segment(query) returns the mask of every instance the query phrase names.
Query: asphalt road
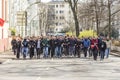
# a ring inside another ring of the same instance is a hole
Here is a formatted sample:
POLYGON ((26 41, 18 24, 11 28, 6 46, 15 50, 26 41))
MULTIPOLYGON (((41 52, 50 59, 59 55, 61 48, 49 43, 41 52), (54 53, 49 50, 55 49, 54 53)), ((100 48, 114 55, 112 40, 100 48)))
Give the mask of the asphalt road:
POLYGON ((91 59, 86 59, 82 58, 80 59, 76 58, 66 59, 49 59, 31 60, 9 60, 0 65, 0 80, 120 80, 120 58, 118 57, 110 56, 110 58, 103 61, 97 60, 99 61, 94 61, 91 59))

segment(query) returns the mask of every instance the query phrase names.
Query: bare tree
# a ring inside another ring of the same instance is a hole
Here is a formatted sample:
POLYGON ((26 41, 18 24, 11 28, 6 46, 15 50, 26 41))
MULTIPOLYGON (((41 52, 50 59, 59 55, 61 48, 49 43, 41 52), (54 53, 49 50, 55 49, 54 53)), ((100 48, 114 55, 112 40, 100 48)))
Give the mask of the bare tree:
POLYGON ((78 0, 65 0, 63 1, 68 2, 70 6, 73 13, 73 15, 75 23, 76 36, 78 37, 79 35, 79 25, 77 13, 77 8, 78 0))
POLYGON ((55 7, 52 5, 48 5, 47 20, 47 25, 48 27, 47 32, 53 32, 54 31, 55 19, 54 21, 55 17, 55 7))
MULTIPOLYGON (((113 23, 116 23, 115 21, 118 20, 119 20, 119 21, 117 21, 117 25, 118 27, 118 22, 119 22, 120 22, 119 17, 116 18, 116 16, 118 16, 120 12, 120 8, 119 10, 120 5, 120 0, 87 0, 83 2, 76 2, 78 4, 74 5, 76 3, 74 2, 79 0, 66 0, 64 0, 70 4, 73 13, 73 17, 75 13, 77 17, 77 18, 74 17, 74 22, 75 20, 76 19, 77 19, 79 23, 78 27, 79 25, 83 30, 83 28, 87 29, 96 27, 94 28, 96 29, 98 36, 101 33, 105 32, 105 33, 107 32, 110 39, 111 37, 112 27, 116 25, 113 25, 113 23), (118 7, 114 7, 117 5, 115 4, 119 5, 118 7)), ((76 24, 75 27, 75 29, 77 29, 76 31, 79 29, 76 28, 76 24)))

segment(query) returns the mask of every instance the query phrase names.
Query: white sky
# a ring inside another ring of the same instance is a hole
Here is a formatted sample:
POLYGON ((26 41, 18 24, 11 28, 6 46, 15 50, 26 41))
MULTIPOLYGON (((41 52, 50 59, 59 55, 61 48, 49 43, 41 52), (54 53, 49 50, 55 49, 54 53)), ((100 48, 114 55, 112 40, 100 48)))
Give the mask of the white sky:
POLYGON ((50 0, 40 0, 43 2, 48 2, 52 0, 50 0))
MULTIPOLYGON (((50 0, 40 0, 43 2, 48 2, 52 0, 50 0)), ((79 0, 82 1, 86 1, 84 0, 79 0)))

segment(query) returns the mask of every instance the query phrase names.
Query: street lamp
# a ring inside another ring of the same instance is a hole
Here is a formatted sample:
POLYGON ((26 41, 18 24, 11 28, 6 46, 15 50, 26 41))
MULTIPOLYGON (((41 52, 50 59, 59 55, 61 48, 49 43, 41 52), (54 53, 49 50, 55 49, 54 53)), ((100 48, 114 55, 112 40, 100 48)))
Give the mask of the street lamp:
MULTIPOLYGON (((29 5, 29 6, 23 11, 27 13, 27 10, 32 6, 36 4, 42 3, 39 1, 39 2, 35 2, 35 3, 29 5)), ((25 35, 27 35, 27 25, 26 23, 25 30, 25 35)), ((23 18, 25 15, 25 14, 22 14, 22 27, 23 25, 23 18)), ((26 19, 27 19, 27 15, 26 15, 26 19)), ((27 21, 26 22, 27 24, 27 21)))

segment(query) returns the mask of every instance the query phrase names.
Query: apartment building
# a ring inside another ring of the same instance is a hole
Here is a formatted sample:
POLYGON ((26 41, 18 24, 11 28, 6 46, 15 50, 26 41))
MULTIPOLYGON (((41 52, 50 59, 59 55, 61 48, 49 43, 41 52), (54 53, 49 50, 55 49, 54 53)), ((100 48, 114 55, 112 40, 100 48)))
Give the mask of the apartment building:
POLYGON ((39 24, 39 20, 38 16, 36 17, 35 17, 38 13, 38 4, 37 6, 36 2, 40 2, 40 0, 10 0, 10 16, 11 14, 10 19, 10 27, 14 27, 16 30, 16 35, 17 35, 21 34, 19 35, 23 37, 35 35, 37 35, 35 36, 39 35, 38 31, 35 30, 38 30, 39 24), (25 24, 23 22, 24 20, 22 21, 19 19, 18 18, 23 16, 18 14, 22 13, 20 14, 25 13, 26 13, 26 17, 25 15, 26 19, 25 24), (20 21, 20 23, 17 22, 20 21))
POLYGON ((8 49, 9 39, 9 1, 11 0, 0 0, 0 17, 3 21, 4 19, 4 25, 2 26, 0 26, 0 52, 2 52, 8 49))
POLYGON ((52 24, 52 29, 54 26, 54 32, 59 32, 63 30, 64 28, 69 26, 69 23, 72 18, 73 18, 72 15, 71 9, 68 3, 64 2, 64 0, 52 0, 52 1, 48 3, 49 10, 48 8, 49 11, 48 16, 49 14, 48 20, 52 22, 51 26, 52 24))

